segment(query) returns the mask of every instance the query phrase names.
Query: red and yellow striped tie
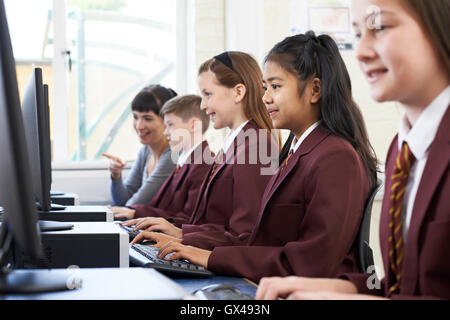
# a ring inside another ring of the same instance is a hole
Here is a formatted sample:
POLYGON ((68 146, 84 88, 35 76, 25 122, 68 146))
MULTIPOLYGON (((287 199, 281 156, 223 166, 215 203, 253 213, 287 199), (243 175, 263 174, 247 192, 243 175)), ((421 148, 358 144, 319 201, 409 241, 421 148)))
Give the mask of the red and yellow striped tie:
POLYGON ((211 171, 208 177, 208 182, 207 184, 208 186, 211 181, 212 177, 218 165, 222 164, 224 152, 223 153, 223 149, 221 149, 216 157, 211 171))
POLYGON ((280 172, 285 168, 286 168, 289 161, 293 155, 293 149, 291 149, 288 155, 284 161, 283 162, 280 168, 280 172))
POLYGON ((410 150, 406 142, 404 142, 400 151, 397 156, 395 168, 391 179, 390 202, 390 207, 389 211, 390 219, 389 228, 390 232, 388 241, 389 245, 389 263, 391 272, 393 276, 389 281, 389 287, 388 296, 399 291, 402 272, 402 266, 404 251, 404 245, 402 233, 402 210, 404 195, 411 167, 414 163, 416 159, 410 150))
POLYGON ((173 178, 175 178, 180 168, 180 164, 179 166, 178 163, 173 173, 173 178))

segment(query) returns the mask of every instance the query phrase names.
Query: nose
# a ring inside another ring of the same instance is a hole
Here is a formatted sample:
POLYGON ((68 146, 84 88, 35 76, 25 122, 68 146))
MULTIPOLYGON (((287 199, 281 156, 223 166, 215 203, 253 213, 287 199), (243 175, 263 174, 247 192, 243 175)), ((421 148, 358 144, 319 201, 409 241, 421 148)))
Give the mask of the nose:
POLYGON ((200 106, 200 109, 205 111, 207 110, 207 106, 206 99, 204 98, 202 98, 200 106))
POLYGON ((138 130, 140 130, 144 128, 144 122, 143 120, 138 118, 139 119, 137 119, 134 121, 135 125, 135 129, 138 130))
POLYGON ((264 104, 268 105, 272 103, 273 101, 272 94, 271 96, 270 90, 271 89, 267 88, 264 93, 263 98, 262 96, 263 102, 264 104))
POLYGON ((165 126, 165 128, 163 132, 163 134, 168 140, 170 136, 169 132, 168 127, 168 126, 165 126))
POLYGON ((377 55, 373 45, 373 39, 369 32, 365 32, 361 37, 357 45, 356 54, 356 58, 361 62, 365 62, 375 58, 376 56, 377 55))

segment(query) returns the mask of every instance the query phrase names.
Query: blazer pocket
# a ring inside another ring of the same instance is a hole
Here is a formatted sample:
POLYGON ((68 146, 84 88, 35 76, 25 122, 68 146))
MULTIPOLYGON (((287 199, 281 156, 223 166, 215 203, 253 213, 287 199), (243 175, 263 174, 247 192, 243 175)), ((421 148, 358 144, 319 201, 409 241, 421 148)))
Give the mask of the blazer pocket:
POLYGON ((448 273, 450 269, 450 257, 448 254, 448 247, 450 243, 450 221, 437 221, 428 223, 425 227, 422 239, 422 244, 419 248, 420 252, 420 264, 419 268, 421 275, 421 285, 426 286, 428 292, 434 292, 439 291, 443 284, 437 279, 448 277, 448 273))
POLYGON ((272 237, 278 241, 280 245, 284 245, 286 242, 293 241, 297 240, 299 236, 300 225, 302 221, 304 214, 304 203, 298 204, 272 204, 270 210, 270 215, 265 218, 272 232, 271 239, 272 237))
POLYGON ((220 178, 215 180, 208 192, 208 201, 207 210, 208 220, 212 222, 223 223, 227 222, 229 217, 233 211, 233 179, 229 178, 220 178))

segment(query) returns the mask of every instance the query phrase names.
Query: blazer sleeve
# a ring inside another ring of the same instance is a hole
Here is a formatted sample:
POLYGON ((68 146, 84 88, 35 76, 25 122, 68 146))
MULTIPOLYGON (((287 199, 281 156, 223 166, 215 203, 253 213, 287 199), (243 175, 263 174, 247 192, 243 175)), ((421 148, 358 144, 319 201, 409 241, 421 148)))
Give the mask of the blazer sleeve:
POLYGON ((125 205, 128 206, 135 204, 149 204, 154 196, 172 171, 175 165, 171 158, 171 154, 170 149, 167 149, 161 157, 156 167, 149 177, 145 180, 137 191, 128 200, 125 205))
POLYGON ((186 177, 185 181, 180 182, 181 185, 180 192, 175 199, 171 194, 172 201, 168 208, 159 208, 155 206, 153 200, 150 205, 132 205, 129 207, 135 210, 135 218, 150 217, 160 217, 164 218, 178 227, 185 223, 188 223, 193 212, 200 189, 203 181, 209 168, 209 165, 204 164, 200 165, 194 165, 192 171, 188 172, 189 177, 186 177))
MULTIPOLYGON (((221 225, 217 224, 185 225, 182 226, 183 234, 183 239, 182 243, 188 245, 210 250, 217 246, 227 246, 242 245, 246 244, 252 231, 259 213, 263 194, 266 186, 271 176, 261 174, 262 164, 233 164, 233 175, 232 196, 230 200, 232 201, 232 210, 227 225, 221 225)), ((224 196, 213 194, 209 196, 224 196)))
MULTIPOLYGON (((297 228, 297 240, 289 242, 282 246, 252 246, 228 247, 218 247, 213 250, 208 262, 208 268, 217 273, 246 277, 254 281, 258 281, 264 276, 283 276, 294 275, 312 277, 331 277, 335 276, 339 267, 350 250, 360 222, 365 201, 369 192, 369 185, 367 176, 361 166, 357 153, 344 150, 335 151, 314 161, 307 177, 308 185, 304 187, 305 197, 304 209, 299 214, 304 216, 299 226, 285 226, 289 228, 297 228)), ((273 232, 283 232, 283 230, 273 230, 273 232)))

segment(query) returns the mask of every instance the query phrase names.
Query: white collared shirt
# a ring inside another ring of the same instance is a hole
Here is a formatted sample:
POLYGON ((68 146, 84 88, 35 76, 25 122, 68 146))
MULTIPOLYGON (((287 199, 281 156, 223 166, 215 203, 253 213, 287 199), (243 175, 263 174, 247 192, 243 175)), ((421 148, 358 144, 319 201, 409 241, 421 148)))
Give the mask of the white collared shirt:
POLYGON ((229 133, 225 139, 223 144, 222 147, 223 152, 226 153, 229 148, 232 144, 234 140, 243 128, 249 121, 248 119, 247 121, 243 122, 239 127, 229 133))
POLYGON ((181 152, 179 156, 177 161, 177 165, 181 168, 186 162, 189 157, 194 151, 197 147, 203 143, 203 141, 201 141, 201 142, 197 144, 193 147, 187 152, 181 152))
POLYGON ((404 141, 406 141, 410 149, 416 160, 411 168, 405 192, 402 209, 403 229, 403 239, 406 241, 411 219, 414 203, 423 172, 427 161, 429 148, 435 137, 440 123, 450 103, 450 85, 434 99, 426 109, 421 114, 412 128, 405 114, 401 119, 398 136, 398 147, 400 151, 404 141))
POLYGON ((298 140, 295 137, 293 140, 291 145, 290 152, 293 151, 294 154, 298 149, 302 143, 311 133, 314 129, 320 125, 321 121, 322 120, 319 120, 308 128, 300 137, 298 140))

